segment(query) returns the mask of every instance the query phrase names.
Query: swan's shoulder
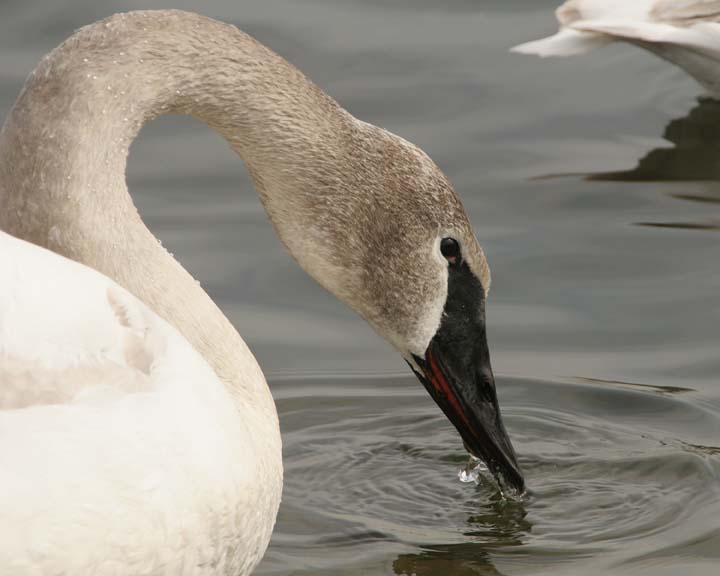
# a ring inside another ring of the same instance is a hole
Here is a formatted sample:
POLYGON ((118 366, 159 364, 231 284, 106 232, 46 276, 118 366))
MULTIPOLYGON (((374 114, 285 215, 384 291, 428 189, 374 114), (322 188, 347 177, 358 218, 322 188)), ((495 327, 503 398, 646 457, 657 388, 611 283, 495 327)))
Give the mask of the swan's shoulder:
POLYGON ((250 527, 260 534, 268 531, 259 524, 275 520, 254 518, 256 483, 262 480, 250 431, 253 419, 240 417, 233 400, 204 360, 176 331, 125 290, 93 270, 0 232, 0 483, 0 564, 11 573, 115 573, 122 565, 124 573, 152 573, 161 566, 166 573, 182 573, 190 567, 206 566, 192 573, 210 572, 210 564, 225 562, 238 573, 256 561, 252 551, 265 549, 250 527))

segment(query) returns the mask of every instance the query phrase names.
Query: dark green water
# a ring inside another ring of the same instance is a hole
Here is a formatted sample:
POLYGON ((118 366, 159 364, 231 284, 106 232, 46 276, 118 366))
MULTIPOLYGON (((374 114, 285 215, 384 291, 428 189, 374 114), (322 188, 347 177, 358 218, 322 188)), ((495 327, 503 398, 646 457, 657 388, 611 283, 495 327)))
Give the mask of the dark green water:
POLYGON ((552 0, 307 0, 187 1, 0 0, 0 116, 4 117, 28 73, 43 55, 78 27, 119 9, 180 6, 235 23, 292 61, 358 117, 396 132, 423 147, 452 179, 472 218, 493 270, 493 287, 488 305, 490 343, 501 403, 531 491, 522 501, 503 501, 493 483, 461 484, 456 476, 466 457, 454 432, 401 361, 367 326, 306 277, 282 249, 266 220, 243 167, 218 137, 196 121, 164 117, 145 129, 132 151, 129 179, 132 194, 151 227, 203 284, 237 326, 265 368, 278 403, 285 442, 286 489, 275 535, 259 574, 385 575, 576 574, 716 575, 720 559, 720 104, 698 101, 699 89, 678 70, 629 46, 613 46, 583 58, 543 61, 507 53, 509 46, 553 31, 552 0))

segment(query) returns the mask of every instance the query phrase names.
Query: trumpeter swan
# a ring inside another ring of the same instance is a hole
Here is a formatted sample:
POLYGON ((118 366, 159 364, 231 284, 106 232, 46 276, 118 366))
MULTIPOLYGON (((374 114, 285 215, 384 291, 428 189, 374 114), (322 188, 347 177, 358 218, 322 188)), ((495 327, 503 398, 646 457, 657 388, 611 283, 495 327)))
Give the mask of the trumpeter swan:
POLYGON ((262 372, 241 337, 198 284, 158 242, 140 218, 125 185, 128 147, 144 123, 164 113, 193 114, 224 136, 246 163, 272 225, 291 254, 312 277, 359 313, 402 354, 461 435, 467 448, 519 489, 524 482, 500 416, 486 340, 484 306, 490 279, 487 263, 460 202, 446 177, 421 150, 399 137, 354 118, 290 64, 233 26, 179 10, 122 13, 82 29, 43 59, 28 80, 5 123, 0 140, 0 227, 9 234, 0 235, 0 376, 5 393, 0 416, 0 566, 13 574, 247 574, 256 566, 268 543, 280 501, 282 482, 281 443, 276 410, 262 372))

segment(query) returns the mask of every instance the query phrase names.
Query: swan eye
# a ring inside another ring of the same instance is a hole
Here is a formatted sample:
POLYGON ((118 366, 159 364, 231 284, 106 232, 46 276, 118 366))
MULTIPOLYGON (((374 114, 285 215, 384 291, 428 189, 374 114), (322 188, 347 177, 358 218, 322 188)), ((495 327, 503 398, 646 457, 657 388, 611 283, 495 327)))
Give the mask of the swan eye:
POLYGON ((450 237, 446 237, 441 240, 440 246, 440 250, 444 258, 451 264, 455 264, 459 262, 461 254, 460 253, 460 247, 456 239, 450 237))

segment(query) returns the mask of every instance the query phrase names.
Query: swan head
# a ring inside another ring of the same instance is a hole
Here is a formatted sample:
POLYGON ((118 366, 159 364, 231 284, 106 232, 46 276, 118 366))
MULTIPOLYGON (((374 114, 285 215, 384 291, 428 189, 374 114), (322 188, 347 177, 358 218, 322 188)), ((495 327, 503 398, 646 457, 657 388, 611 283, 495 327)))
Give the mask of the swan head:
POLYGON ((304 269, 320 283, 364 317, 374 329, 398 350, 427 390, 459 432, 468 451, 483 460, 494 474, 521 492, 524 487, 523 476, 501 418, 486 337, 485 304, 490 284, 490 274, 486 259, 460 201, 448 179, 422 150, 394 134, 353 119, 354 123, 344 129, 344 137, 323 153, 332 159, 319 162, 312 179, 306 175, 283 192, 261 195, 279 236, 304 269))

